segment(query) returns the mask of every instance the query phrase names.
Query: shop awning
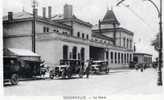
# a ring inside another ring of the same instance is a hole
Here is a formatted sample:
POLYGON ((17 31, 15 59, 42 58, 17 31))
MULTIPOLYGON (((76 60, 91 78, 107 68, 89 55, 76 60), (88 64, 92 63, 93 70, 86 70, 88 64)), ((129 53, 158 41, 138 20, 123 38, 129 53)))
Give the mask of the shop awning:
POLYGON ((16 56, 23 60, 30 61, 40 61, 40 56, 37 54, 29 50, 25 49, 10 48, 9 48, 5 49, 4 50, 4 56, 16 56))

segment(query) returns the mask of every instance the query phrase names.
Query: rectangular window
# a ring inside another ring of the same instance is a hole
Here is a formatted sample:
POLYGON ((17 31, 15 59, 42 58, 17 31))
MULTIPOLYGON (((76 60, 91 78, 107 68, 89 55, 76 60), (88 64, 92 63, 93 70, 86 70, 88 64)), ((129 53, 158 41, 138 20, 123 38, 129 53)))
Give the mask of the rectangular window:
POLYGON ((87 39, 89 39, 88 33, 86 36, 87 39))
POLYGON ((49 28, 47 26, 47 32, 49 32, 49 28))
POLYGON ((84 40, 84 33, 82 33, 82 37, 84 40))
POLYGON ((78 32, 77 35, 78 38, 80 38, 80 32, 78 32))
POLYGON ((49 32, 49 28, 47 27, 43 27, 43 32, 49 32))
POLYGON ((46 32, 46 27, 43 27, 43 32, 46 32))
POLYGON ((123 38, 123 46, 125 49, 125 40, 127 39, 123 38))

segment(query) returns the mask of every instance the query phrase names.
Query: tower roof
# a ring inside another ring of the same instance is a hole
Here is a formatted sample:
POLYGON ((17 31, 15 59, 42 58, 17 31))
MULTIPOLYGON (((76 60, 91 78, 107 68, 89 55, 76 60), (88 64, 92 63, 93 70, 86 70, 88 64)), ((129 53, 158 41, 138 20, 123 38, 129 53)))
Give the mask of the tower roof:
POLYGON ((113 11, 114 10, 107 10, 107 11, 101 23, 104 24, 102 23, 109 24, 113 24, 114 23, 119 25, 120 24, 115 15, 113 11))

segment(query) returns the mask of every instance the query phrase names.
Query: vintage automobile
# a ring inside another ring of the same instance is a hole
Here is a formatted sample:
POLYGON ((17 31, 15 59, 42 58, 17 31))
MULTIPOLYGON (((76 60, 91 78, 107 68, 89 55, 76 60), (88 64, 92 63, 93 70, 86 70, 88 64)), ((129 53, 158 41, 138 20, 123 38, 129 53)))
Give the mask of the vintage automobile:
POLYGON ((133 69, 134 67, 135 69, 136 63, 137 62, 132 61, 130 61, 129 64, 129 68, 133 69))
POLYGON ((91 71, 91 72, 96 73, 102 72, 109 73, 109 69, 108 62, 103 60, 94 60, 93 62, 92 60, 91 71))
POLYGON ((4 70, 3 68, 4 76, 4 83, 7 82, 9 82, 13 85, 17 85, 19 81, 18 76, 20 68, 20 64, 16 56, 4 56, 3 59, 4 70))
POLYGON ((54 77, 59 78, 72 78, 73 75, 79 75, 80 78, 82 78, 84 73, 84 69, 82 65, 82 61, 80 60, 60 60, 60 65, 56 66, 55 68, 51 70, 49 75, 51 76, 49 76, 52 80, 54 77))
POLYGON ((36 78, 36 76, 40 76, 41 74, 41 65, 40 67, 41 61, 40 56, 35 53, 32 52, 32 51, 24 49, 10 48, 4 48, 3 57, 3 69, 4 83, 9 82, 14 85, 16 85, 18 83, 19 79, 32 78, 36 78))

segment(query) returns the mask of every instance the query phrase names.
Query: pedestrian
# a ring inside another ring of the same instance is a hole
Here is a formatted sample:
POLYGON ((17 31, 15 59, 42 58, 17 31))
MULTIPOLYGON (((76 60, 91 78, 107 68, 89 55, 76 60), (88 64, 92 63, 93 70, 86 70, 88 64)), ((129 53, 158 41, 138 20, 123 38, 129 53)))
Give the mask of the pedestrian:
POLYGON ((142 63, 140 68, 141 70, 141 72, 143 72, 144 66, 142 63))
POLYGON ((89 77, 90 72, 91 60, 89 61, 88 59, 85 64, 86 70, 85 69, 86 78, 90 78, 89 77))
POLYGON ((137 69, 138 71, 139 66, 137 63, 135 66, 136 71, 137 69))

